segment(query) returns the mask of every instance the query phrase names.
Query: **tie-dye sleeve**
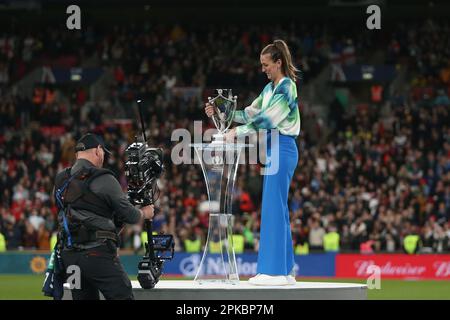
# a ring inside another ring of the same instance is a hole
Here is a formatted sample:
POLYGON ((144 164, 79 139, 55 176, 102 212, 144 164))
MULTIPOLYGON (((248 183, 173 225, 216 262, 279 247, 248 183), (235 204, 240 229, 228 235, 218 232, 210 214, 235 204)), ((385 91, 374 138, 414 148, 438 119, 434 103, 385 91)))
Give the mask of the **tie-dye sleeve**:
POLYGON ((296 84, 290 81, 285 81, 276 89, 267 107, 262 110, 251 118, 250 121, 243 125, 236 127, 236 132, 237 136, 248 134, 249 132, 258 130, 259 129, 272 129, 277 128, 278 124, 287 118, 291 111, 298 107, 297 104, 297 98, 295 85, 296 84))
POLYGON ((252 103, 251 105, 247 107, 243 110, 240 110, 236 111, 233 119, 235 122, 242 123, 244 124, 249 122, 255 115, 259 113, 262 105, 262 94, 260 94, 252 103))

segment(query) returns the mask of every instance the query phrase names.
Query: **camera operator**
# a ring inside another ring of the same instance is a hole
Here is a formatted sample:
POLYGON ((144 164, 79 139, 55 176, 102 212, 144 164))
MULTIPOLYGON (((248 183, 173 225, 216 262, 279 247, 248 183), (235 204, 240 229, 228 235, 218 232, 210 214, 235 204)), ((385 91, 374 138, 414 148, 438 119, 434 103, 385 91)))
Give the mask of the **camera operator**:
MULTIPOLYGON (((72 296, 74 300, 99 300, 99 290, 106 299, 134 299, 131 283, 118 257, 119 236, 117 231, 124 223, 133 224, 139 223, 146 219, 152 219, 154 212, 152 204, 138 209, 130 203, 114 175, 111 171, 102 168, 104 160, 104 152, 111 152, 106 149, 102 137, 89 133, 80 138, 75 148, 76 154, 76 161, 73 167, 65 169, 57 175, 55 183, 55 190, 65 189, 61 197, 65 214, 59 216, 60 230, 60 245, 62 250, 61 257, 65 269, 72 265, 78 266, 80 270, 80 281, 81 289, 72 289, 72 296)), ((58 191, 54 194, 58 202, 58 191)))

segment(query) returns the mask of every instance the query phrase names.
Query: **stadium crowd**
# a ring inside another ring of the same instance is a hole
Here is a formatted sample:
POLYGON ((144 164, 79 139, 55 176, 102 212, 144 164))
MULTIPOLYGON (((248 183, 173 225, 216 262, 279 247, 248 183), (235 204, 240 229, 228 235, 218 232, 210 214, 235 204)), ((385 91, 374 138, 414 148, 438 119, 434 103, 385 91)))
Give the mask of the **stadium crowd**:
MULTIPOLYGON (((189 87, 212 88, 223 85, 236 89, 241 107, 247 105, 267 81, 260 73, 258 57, 260 49, 276 37, 284 38, 296 53, 295 60, 304 72, 299 87, 314 77, 327 65, 330 53, 349 45, 349 34, 334 35, 324 27, 291 24, 272 30, 257 26, 244 30, 236 26, 216 27, 209 30, 191 29, 178 25, 169 29, 165 26, 117 27, 108 32, 88 28, 75 41, 54 30, 48 30, 51 36, 44 39, 42 34, 3 36, 0 40, 0 233, 4 235, 8 249, 50 249, 50 237, 57 229, 57 212, 52 193, 54 174, 74 161, 73 149, 77 138, 88 131, 102 134, 113 154, 105 159, 105 165, 116 173, 125 191, 124 150, 138 132, 138 121, 118 121, 113 119, 117 114, 133 116, 134 100, 143 98, 146 106, 145 115, 151 145, 164 147, 166 171, 160 182, 161 194, 158 203, 161 212, 154 217, 154 229, 175 235, 177 250, 186 250, 185 240, 201 239, 204 244, 208 222, 206 190, 199 165, 176 165, 171 162, 172 130, 186 127, 193 134, 193 120, 203 121, 203 130, 213 126, 203 113, 204 93, 186 94, 175 89, 189 87), (72 66, 89 57, 112 72, 114 78, 109 88, 111 98, 99 101, 90 99, 87 87, 72 87, 67 100, 60 98, 35 100, 14 90, 13 84, 33 68, 50 59, 72 66), (75 52, 70 60, 66 56, 75 52)), ((427 21, 415 33, 405 26, 386 43, 388 62, 408 65, 410 83, 407 90, 386 94, 382 113, 377 106, 368 105, 353 115, 339 114, 336 127, 324 144, 315 144, 305 131, 298 140, 300 152, 299 163, 292 183, 289 203, 293 240, 298 253, 306 243, 311 251, 324 251, 324 235, 335 230, 340 235, 340 251, 376 251, 397 252, 403 250, 402 241, 409 234, 420 235, 422 252, 450 251, 450 118, 449 114, 450 76, 450 31, 447 23, 438 24, 427 21), (427 41, 439 43, 440 47, 428 45, 427 41)), ((255 251, 258 245, 262 178, 257 165, 242 165, 239 170, 234 201, 235 232, 244 236, 246 250, 255 251)), ((141 226, 128 226, 121 234, 123 249, 139 250, 141 226)), ((357 59, 363 59, 375 44, 353 35, 357 59)))

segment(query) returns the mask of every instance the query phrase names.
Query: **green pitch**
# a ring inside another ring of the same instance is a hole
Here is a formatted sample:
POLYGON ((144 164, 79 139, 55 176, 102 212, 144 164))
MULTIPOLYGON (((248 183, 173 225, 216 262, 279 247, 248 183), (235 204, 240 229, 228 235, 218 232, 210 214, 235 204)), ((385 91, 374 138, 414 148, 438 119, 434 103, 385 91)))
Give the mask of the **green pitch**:
MULTIPOLYGON (((370 300, 381 299, 445 299, 450 300, 450 281, 413 281, 391 280, 381 280, 381 289, 368 290, 368 297, 370 300)), ((41 295, 41 289, 44 277, 41 275, 0 275, 0 300, 10 299, 11 300, 21 299, 26 300, 41 300, 50 299, 41 295)), ((321 279, 301 278, 297 281, 338 282, 343 282, 364 283, 364 281, 359 279, 321 279)), ((131 278, 135 281, 135 276, 131 278)), ((163 279, 171 279, 167 277, 163 279)))

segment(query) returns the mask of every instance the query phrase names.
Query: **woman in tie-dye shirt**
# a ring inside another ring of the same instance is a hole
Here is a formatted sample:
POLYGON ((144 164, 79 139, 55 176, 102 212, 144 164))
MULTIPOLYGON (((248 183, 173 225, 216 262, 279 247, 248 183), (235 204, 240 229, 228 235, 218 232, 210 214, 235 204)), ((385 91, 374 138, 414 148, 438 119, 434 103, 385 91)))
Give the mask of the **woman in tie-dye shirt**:
MULTIPOLYGON (((279 140, 271 141, 271 136, 268 131, 267 157, 271 159, 270 166, 278 166, 278 170, 267 170, 264 176, 259 251, 258 255, 257 276, 250 278, 249 283, 256 285, 295 285, 294 260, 294 253, 291 236, 288 197, 290 183, 298 162, 298 151, 295 138, 300 134, 300 116, 297 98, 297 90, 295 82, 297 70, 293 64, 290 52, 285 42, 281 40, 276 40, 263 49, 260 56, 262 70, 267 76, 270 81, 251 105, 240 111, 236 111, 234 120, 242 124, 226 133, 226 140, 230 140, 240 136, 247 135, 260 129, 277 130, 279 134, 279 140), (272 155, 272 150, 278 152, 276 156, 272 155), (274 159, 277 163, 273 163, 274 159)), ((212 106, 207 104, 205 110, 208 116, 212 116, 214 110, 212 106)))

